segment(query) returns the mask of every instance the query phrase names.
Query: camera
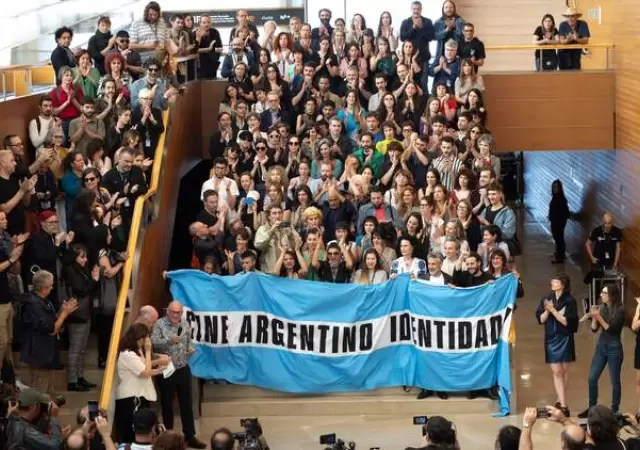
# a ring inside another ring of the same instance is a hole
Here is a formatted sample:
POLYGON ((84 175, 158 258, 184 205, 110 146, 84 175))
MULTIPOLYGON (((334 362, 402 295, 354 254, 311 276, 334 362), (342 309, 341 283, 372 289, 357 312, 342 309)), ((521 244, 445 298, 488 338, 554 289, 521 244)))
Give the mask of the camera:
POLYGON ((282 229, 286 228, 290 228, 291 227, 291 223, 286 221, 282 221, 278 226, 278 228, 282 229))
POLYGON ((536 408, 537 413, 536 414, 536 418, 547 418, 550 416, 549 412, 546 407, 536 408))
POLYGON ((259 422, 258 418, 245 418, 240 420, 240 426, 245 430, 233 433, 233 438, 238 441, 239 450, 266 450, 259 438, 262 436, 263 432, 262 428, 259 422))
MULTIPOLYGON (((616 414, 615 417, 620 428, 627 426, 632 426, 632 423, 625 417, 621 414, 616 414)), ((640 413, 636 414, 635 418, 637 422, 640 422, 640 413)))
POLYGON ((356 446, 355 442, 351 442, 345 443, 345 441, 341 439, 337 438, 335 433, 330 434, 321 435, 319 441, 320 445, 326 445, 325 450, 355 450, 356 446))

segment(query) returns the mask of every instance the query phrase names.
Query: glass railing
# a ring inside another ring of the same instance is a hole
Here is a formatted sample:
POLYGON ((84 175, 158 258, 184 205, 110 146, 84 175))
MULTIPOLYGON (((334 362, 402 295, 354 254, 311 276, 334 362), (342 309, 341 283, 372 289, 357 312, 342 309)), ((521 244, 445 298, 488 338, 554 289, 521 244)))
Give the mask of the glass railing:
MULTIPOLYGON (((101 11, 101 5, 93 0, 70 0, 62 3, 48 6, 40 10, 30 12, 20 18, 20 24, 31 23, 40 23, 40 30, 47 30, 39 34, 37 38, 29 39, 9 47, 0 48, 0 66, 7 66, 19 64, 39 64, 48 60, 52 51, 56 46, 54 35, 55 30, 63 25, 72 29, 74 33, 71 48, 80 47, 86 48, 89 39, 96 31, 98 18, 103 15, 110 16, 113 31, 129 27, 135 18, 140 17, 144 8, 144 0, 120 0, 110 1, 101 11), (62 8, 62 4, 66 5, 64 10, 62 8), (70 11, 66 13, 62 11, 70 11)), ((12 24, 5 23, 5 30, 9 27, 14 28, 18 26, 16 17, 0 18, 0 29, 2 29, 2 22, 13 21, 12 24)), ((1 42, 8 42, 4 38, 1 42)))

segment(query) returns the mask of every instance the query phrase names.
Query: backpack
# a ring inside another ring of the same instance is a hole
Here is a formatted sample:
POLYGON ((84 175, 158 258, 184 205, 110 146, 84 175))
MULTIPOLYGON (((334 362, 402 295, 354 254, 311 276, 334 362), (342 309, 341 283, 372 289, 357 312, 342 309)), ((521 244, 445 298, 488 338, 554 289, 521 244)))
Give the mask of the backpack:
POLYGON ((20 349, 21 345, 24 341, 24 335, 26 328, 24 325, 24 310, 26 306, 26 301, 29 295, 28 292, 17 297, 13 303, 13 331, 14 337, 13 341, 15 349, 20 349))

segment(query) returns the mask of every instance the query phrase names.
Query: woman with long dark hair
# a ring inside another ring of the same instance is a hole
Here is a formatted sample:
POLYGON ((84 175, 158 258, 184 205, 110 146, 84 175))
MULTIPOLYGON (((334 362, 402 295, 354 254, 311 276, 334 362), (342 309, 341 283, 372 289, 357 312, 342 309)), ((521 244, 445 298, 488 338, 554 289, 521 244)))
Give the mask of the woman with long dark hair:
POLYGON ((575 361, 575 350, 574 335, 577 331, 578 325, 578 319, 576 302, 571 294, 570 279, 566 273, 559 273, 551 279, 551 293, 542 299, 536 313, 537 321, 545 327, 545 362, 552 367, 554 385, 558 400, 555 406, 562 410, 566 417, 570 416, 566 396, 569 383, 569 364, 575 361))
MULTIPOLYGON (((549 45, 559 45, 559 36, 553 15, 549 14, 545 14, 542 19, 541 25, 537 27, 533 34, 533 44, 542 47, 549 45)), ((535 64, 538 71, 556 70, 558 65, 558 56, 556 50, 536 50, 535 55, 535 64)))
POLYGON ((612 402, 611 409, 614 413, 618 413, 621 399, 621 371, 624 354, 621 339, 621 335, 625 320, 625 313, 619 287, 614 284, 607 284, 602 289, 600 296, 602 306, 592 308, 590 315, 592 320, 591 329, 594 333, 601 330, 592 359, 588 382, 589 386, 589 407, 577 416, 582 419, 588 417, 589 409, 598 403, 598 381, 606 365, 609 367, 609 376, 612 386, 612 402))
POLYGON ((387 11, 383 11, 380 16, 379 21, 376 37, 377 39, 384 38, 388 40, 389 47, 391 52, 395 52, 398 46, 398 37, 392 25, 392 18, 391 14, 387 11))
POLYGON ((361 268, 354 273, 352 280, 352 283, 368 285, 384 283, 388 278, 387 273, 382 268, 381 260, 375 249, 369 248, 363 252, 362 259, 361 268))
POLYGON ((508 274, 513 273, 518 281, 518 285, 517 289, 516 298, 520 298, 524 297, 524 292, 520 275, 515 269, 509 269, 508 264, 508 256, 503 250, 498 248, 491 253, 490 262, 488 269, 488 273, 495 279, 497 279, 508 274))
POLYGON ((552 184, 551 189, 552 197, 549 206, 548 218, 550 222, 552 235, 555 245, 555 251, 552 264, 560 264, 564 263, 566 248, 564 234, 567 223, 571 213, 570 212, 567 199, 564 193, 562 182, 557 178, 552 184))

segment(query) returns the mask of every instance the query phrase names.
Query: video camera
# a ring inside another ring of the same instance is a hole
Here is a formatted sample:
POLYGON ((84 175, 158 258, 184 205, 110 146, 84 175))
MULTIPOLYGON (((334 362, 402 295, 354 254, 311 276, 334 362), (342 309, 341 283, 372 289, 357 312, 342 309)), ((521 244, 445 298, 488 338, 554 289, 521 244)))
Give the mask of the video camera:
POLYGON ((426 426, 428 422, 428 417, 426 416, 414 416, 413 419, 413 425, 421 425, 422 427, 422 435, 426 437, 427 431, 427 430, 426 426))
POLYGON ((239 449, 242 450, 267 450, 263 446, 261 440, 259 439, 262 435, 263 431, 258 419, 259 418, 247 418, 243 419, 240 419, 240 426, 245 430, 233 433, 233 438, 238 441, 239 449))
POLYGON ((326 445, 325 450, 355 450, 356 446, 355 442, 352 441, 347 443, 341 439, 337 439, 335 433, 330 434, 321 435, 319 441, 320 445, 326 445))
MULTIPOLYGON (((626 426, 632 426, 632 423, 625 417, 621 414, 615 414, 615 417, 617 421, 620 428, 622 428, 626 426)), ((635 416, 636 421, 640 423, 640 413, 637 413, 635 416)))

